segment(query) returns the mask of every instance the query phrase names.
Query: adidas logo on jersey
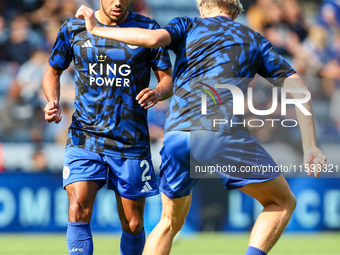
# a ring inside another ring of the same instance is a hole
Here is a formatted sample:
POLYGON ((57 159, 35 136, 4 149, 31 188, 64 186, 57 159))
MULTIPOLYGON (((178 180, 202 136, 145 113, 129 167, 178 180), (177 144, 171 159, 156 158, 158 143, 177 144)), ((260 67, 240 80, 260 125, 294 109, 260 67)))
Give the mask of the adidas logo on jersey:
POLYGON ((93 47, 90 41, 91 40, 87 40, 82 46, 82 48, 84 48, 93 47))
POLYGON ((148 191, 151 191, 153 189, 150 184, 146 181, 144 187, 143 185, 143 190, 142 188, 141 192, 144 193, 148 191))

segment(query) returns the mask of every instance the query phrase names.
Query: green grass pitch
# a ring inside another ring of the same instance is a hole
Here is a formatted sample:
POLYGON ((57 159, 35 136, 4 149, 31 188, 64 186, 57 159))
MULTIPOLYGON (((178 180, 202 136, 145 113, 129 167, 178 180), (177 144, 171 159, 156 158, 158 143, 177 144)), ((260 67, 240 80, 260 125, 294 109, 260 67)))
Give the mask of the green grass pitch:
MULTIPOLYGON (((172 250, 171 255, 243 255, 247 246, 248 240, 248 234, 214 233, 205 233, 187 236, 181 235, 175 240, 172 250)), ((313 233, 286 234, 282 237, 270 253, 270 255, 340 255, 340 232, 335 233, 313 233)), ((11 234, 0 234, 0 255, 63 255, 67 254, 67 250, 65 240, 65 235, 61 234, 23 234, 19 235, 11 234)), ((95 248, 95 255, 119 255, 119 236, 96 234, 94 236, 95 248)))

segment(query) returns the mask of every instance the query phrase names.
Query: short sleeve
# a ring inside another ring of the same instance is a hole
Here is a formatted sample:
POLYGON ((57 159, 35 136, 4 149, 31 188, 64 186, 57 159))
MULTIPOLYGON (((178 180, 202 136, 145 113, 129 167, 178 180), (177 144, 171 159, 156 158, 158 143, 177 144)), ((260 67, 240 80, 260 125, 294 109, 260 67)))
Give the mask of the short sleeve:
POLYGON ((177 17, 173 19, 163 28, 168 31, 171 37, 171 44, 167 46, 167 48, 172 50, 175 52, 178 50, 185 35, 187 30, 187 24, 186 19, 177 17))
POLYGON ((261 48, 261 63, 258 72, 258 74, 267 79, 271 83, 275 85, 280 85, 282 81, 296 72, 284 58, 279 54, 275 50, 270 42, 265 38, 260 35, 262 40, 260 48, 261 48))
POLYGON ((71 42, 68 28, 67 24, 67 20, 61 27, 58 34, 56 41, 53 47, 49 62, 50 66, 57 70, 63 70, 67 69, 70 64, 72 60, 72 53, 71 42))
MULTIPOLYGON (((150 60, 151 66, 153 70, 164 70, 170 68, 171 68, 171 63, 169 55, 167 50, 164 47, 160 48, 150 49, 150 60)), ((155 22, 151 29, 158 29, 161 27, 155 22)))

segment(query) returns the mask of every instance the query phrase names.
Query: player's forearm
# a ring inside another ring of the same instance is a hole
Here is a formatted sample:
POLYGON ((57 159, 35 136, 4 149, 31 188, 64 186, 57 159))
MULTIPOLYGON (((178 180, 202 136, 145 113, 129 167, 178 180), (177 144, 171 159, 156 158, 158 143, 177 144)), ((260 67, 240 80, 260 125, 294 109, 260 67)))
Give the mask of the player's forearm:
POLYGON ((110 39, 119 41, 128 44, 136 45, 142 47, 153 48, 157 48, 166 46, 171 43, 171 38, 169 34, 166 30, 162 29, 151 30, 147 29, 137 28, 116 28, 100 27, 98 26, 89 32, 96 36, 110 39))
MULTIPOLYGON (((303 150, 305 151, 311 148, 311 147, 315 147, 317 146, 316 142, 315 127, 314 117, 312 116, 307 116, 303 114, 300 110, 296 108, 297 116, 302 138, 302 142, 303 150)), ((304 106, 307 110, 313 114, 312 105, 311 107, 311 102, 304 104, 304 106)))
POLYGON ((155 74, 159 82, 154 90, 154 91, 158 96, 159 99, 157 100, 161 101, 165 100, 171 97, 173 93, 173 88, 172 69, 171 68, 164 70, 160 71, 156 71, 155 74))
POLYGON ((54 69, 51 67, 49 65, 43 76, 42 83, 43 90, 46 98, 48 102, 49 102, 53 101, 57 103, 59 102, 60 94, 60 76, 62 72, 54 69))
MULTIPOLYGON (((312 115, 305 115, 299 108, 295 107, 296 109, 297 118, 300 128, 302 138, 302 142, 303 150, 305 151, 313 147, 317 146, 316 142, 315 125, 315 121, 314 121, 312 104, 311 100, 301 105, 312 115)), ((291 76, 285 81, 284 87, 308 89, 298 75, 295 74, 291 76)), ((302 97, 301 93, 291 93, 292 97, 295 99, 301 98, 302 97)))
POLYGON ((157 95, 159 95, 159 101, 162 101, 167 99, 171 97, 173 93, 173 86, 172 79, 165 79, 168 81, 164 81, 158 84, 156 88, 154 90, 157 95))

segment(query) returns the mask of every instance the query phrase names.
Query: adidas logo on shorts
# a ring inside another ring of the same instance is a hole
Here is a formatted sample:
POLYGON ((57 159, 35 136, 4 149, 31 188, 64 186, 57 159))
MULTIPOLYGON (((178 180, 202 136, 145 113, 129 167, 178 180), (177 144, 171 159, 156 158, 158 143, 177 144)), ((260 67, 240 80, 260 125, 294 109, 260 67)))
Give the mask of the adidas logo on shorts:
POLYGON ((150 184, 146 181, 144 186, 142 190, 140 191, 143 193, 148 192, 146 191, 151 191, 153 189, 150 184))

